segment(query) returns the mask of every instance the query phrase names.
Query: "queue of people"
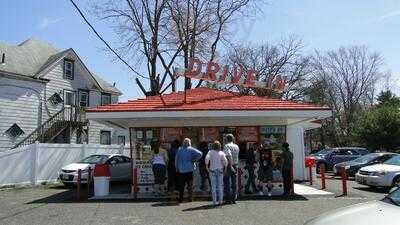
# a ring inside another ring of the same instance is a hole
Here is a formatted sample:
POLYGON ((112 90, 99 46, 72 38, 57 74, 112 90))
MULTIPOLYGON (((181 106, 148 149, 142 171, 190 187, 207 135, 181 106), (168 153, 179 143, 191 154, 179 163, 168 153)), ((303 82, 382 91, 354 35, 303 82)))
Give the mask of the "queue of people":
MULTIPOLYGON (((154 189, 154 193, 158 195, 164 195, 164 184, 166 180, 166 175, 168 174, 167 190, 171 194, 178 190, 178 196, 177 200, 180 204, 183 201, 185 186, 188 194, 188 202, 192 201, 193 191, 193 173, 195 169, 195 163, 199 161, 199 167, 201 178, 201 190, 211 192, 212 199, 215 206, 223 204, 235 204, 237 199, 239 152, 239 147, 235 142, 234 136, 231 134, 226 135, 226 143, 223 147, 220 142, 216 141, 209 146, 206 142, 199 144, 199 150, 191 146, 191 139, 185 138, 182 144, 177 140, 173 141, 168 152, 160 147, 157 142, 152 145, 153 152, 152 163, 155 182, 154 189), (206 190, 207 183, 211 190, 206 190)), ((274 177, 273 170, 281 169, 285 196, 291 194, 293 155, 290 151, 287 142, 282 145, 282 154, 273 161, 272 153, 271 149, 258 145, 254 145, 249 148, 246 157, 246 164, 245 168, 248 172, 248 178, 245 187, 245 194, 251 194, 257 192, 261 195, 264 195, 264 185, 266 184, 266 192, 271 197, 272 183, 274 177), (257 176, 259 181, 257 186, 255 171, 258 163, 258 172, 257 176)))

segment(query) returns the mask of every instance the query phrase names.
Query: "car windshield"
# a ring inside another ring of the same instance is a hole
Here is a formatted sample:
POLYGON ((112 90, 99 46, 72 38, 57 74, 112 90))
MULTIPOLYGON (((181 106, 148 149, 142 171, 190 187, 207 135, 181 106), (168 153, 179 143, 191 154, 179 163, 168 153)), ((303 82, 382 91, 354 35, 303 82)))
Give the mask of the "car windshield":
POLYGON ((384 162, 384 164, 395 165, 400 166, 400 156, 397 156, 393 157, 390 159, 384 162))
POLYGON ((366 163, 370 162, 378 157, 378 155, 374 154, 368 154, 363 156, 362 156, 354 160, 353 161, 353 162, 362 163, 366 163))
POLYGON ((316 155, 325 154, 327 154, 331 152, 333 150, 331 149, 324 149, 316 153, 316 155))
POLYGON ((106 162, 106 160, 110 157, 106 155, 92 155, 80 161, 80 163, 97 164, 102 164, 106 162))
POLYGON ((397 188, 396 190, 392 192, 387 196, 384 198, 390 200, 391 203, 396 205, 399 206, 400 206, 400 188, 397 188))

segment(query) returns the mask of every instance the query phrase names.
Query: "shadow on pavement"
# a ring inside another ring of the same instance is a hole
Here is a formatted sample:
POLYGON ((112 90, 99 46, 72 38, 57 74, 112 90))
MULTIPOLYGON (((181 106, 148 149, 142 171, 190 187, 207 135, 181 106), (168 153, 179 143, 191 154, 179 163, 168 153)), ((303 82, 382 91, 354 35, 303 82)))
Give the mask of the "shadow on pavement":
POLYGON ((73 190, 68 190, 63 192, 62 192, 39 199, 29 202, 26 204, 30 204, 47 203, 71 203, 76 202, 74 198, 75 195, 74 194, 73 190))
POLYGON ((357 190, 370 192, 379 193, 386 194, 390 191, 389 190, 388 188, 377 188, 371 187, 365 186, 367 187, 352 187, 357 190))
POLYGON ((181 210, 184 212, 194 211, 203 210, 208 210, 223 207, 221 206, 215 206, 212 204, 206 204, 208 205, 204 205, 196 207, 194 207, 181 210))

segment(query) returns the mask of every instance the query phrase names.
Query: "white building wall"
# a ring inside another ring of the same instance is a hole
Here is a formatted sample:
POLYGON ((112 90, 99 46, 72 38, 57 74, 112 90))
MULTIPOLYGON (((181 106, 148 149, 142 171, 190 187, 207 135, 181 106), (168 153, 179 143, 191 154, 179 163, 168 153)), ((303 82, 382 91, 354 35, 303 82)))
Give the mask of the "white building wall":
POLYGON ((42 107, 43 114, 45 114, 45 104, 40 105, 40 100, 44 97, 45 84, 43 83, 29 81, 16 79, 11 79, 4 77, 0 77, 0 152, 9 149, 20 141, 36 129, 41 121, 40 118, 40 107, 42 107), (24 134, 16 138, 11 138, 4 132, 11 127, 15 122, 24 132, 24 134))
POLYGON ((304 130, 302 126, 298 125, 293 125, 291 126, 287 126, 286 134, 287 136, 287 141, 290 147, 290 149, 293 154, 294 166, 293 164, 294 170, 294 179, 297 180, 305 180, 305 165, 304 160, 305 156, 304 135, 304 130))

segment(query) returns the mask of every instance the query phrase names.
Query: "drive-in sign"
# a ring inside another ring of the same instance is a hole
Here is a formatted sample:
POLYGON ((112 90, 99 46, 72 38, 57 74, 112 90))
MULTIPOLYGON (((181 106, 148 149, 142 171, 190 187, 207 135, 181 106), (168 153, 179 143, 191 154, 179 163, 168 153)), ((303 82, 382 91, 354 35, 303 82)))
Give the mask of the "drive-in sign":
POLYGON ((191 58, 188 66, 183 73, 183 71, 178 71, 176 74, 179 76, 184 76, 190 78, 200 79, 219 83, 239 85, 247 87, 253 87, 271 89, 281 91, 285 88, 285 84, 286 78, 279 75, 270 77, 265 81, 261 81, 257 80, 257 73, 254 69, 249 69, 245 70, 242 65, 235 65, 231 67, 227 65, 222 66, 215 62, 211 61, 207 63, 203 63, 197 58, 191 58))

